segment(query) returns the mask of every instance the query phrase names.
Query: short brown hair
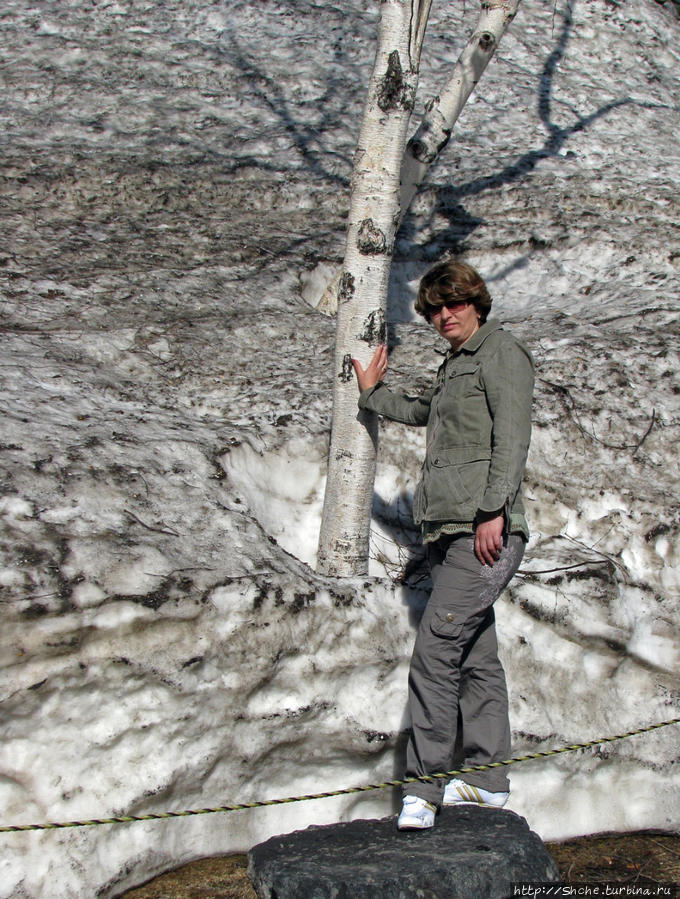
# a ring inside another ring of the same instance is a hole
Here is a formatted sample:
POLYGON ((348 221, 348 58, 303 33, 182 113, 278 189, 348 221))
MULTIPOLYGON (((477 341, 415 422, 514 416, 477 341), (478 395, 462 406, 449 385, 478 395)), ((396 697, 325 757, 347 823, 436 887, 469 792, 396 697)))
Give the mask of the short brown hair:
POLYGON ((474 268, 466 263, 456 261, 452 259, 445 259, 431 268, 421 279, 414 309, 428 321, 432 310, 439 308, 451 300, 469 300, 474 304, 479 314, 481 324, 485 322, 491 308, 492 301, 484 280, 474 268))

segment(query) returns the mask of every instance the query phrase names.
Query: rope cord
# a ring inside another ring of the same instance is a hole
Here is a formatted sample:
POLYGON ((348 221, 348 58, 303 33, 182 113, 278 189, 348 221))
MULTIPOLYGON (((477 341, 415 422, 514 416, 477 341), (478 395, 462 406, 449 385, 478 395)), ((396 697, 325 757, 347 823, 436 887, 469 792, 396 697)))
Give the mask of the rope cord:
POLYGON ((212 808, 113 817, 80 821, 56 822, 41 824, 9 825, 0 826, 0 833, 13 833, 31 831, 39 831, 91 826, 159 820, 267 807, 309 800, 316 800, 403 786, 409 783, 424 782, 502 767, 506 767, 523 762, 555 756, 563 753, 587 749, 645 733, 671 725, 680 723, 680 717, 642 727, 625 733, 594 740, 527 754, 486 765, 479 765, 418 777, 413 777, 311 794, 228 805, 212 808))

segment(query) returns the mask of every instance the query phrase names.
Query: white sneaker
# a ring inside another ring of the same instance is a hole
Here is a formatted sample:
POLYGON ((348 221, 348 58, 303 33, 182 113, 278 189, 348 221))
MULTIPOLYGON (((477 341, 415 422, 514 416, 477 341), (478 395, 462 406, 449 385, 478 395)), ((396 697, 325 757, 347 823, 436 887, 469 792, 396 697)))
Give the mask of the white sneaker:
POLYGON ((430 803, 418 797, 408 795, 404 797, 402 811, 398 819, 397 826, 399 830, 412 830, 433 828, 436 811, 436 807, 430 803))
POLYGON ((446 786, 443 798, 443 805, 448 806, 464 804, 474 804, 502 808, 509 798, 509 792, 497 792, 493 793, 467 783, 459 779, 454 779, 446 786))

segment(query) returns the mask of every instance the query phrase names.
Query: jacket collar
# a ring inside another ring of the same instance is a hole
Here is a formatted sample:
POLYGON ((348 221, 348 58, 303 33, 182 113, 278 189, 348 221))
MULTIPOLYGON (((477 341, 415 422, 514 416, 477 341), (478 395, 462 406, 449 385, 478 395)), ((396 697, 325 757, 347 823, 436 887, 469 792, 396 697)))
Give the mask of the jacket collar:
POLYGON ((490 334, 501 329, 501 323, 496 319, 489 319, 468 339, 464 345, 457 350, 450 349, 447 355, 450 357, 462 353, 467 353, 471 354, 477 351, 490 334))

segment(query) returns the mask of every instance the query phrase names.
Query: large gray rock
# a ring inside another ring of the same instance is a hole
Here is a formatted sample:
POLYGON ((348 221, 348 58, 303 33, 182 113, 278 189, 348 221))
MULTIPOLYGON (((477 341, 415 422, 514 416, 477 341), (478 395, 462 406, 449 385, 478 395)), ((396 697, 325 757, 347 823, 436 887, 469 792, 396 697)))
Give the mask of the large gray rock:
POLYGON ((248 874, 259 896, 280 899, 350 899, 403 899, 407 897, 461 899, 500 899, 511 895, 511 883, 523 881, 557 882, 559 878, 557 867, 539 837, 531 831, 525 819, 509 811, 468 806, 443 809, 433 830, 417 832, 397 832, 395 818, 365 820, 315 827, 272 838, 252 848, 248 856, 248 874))

